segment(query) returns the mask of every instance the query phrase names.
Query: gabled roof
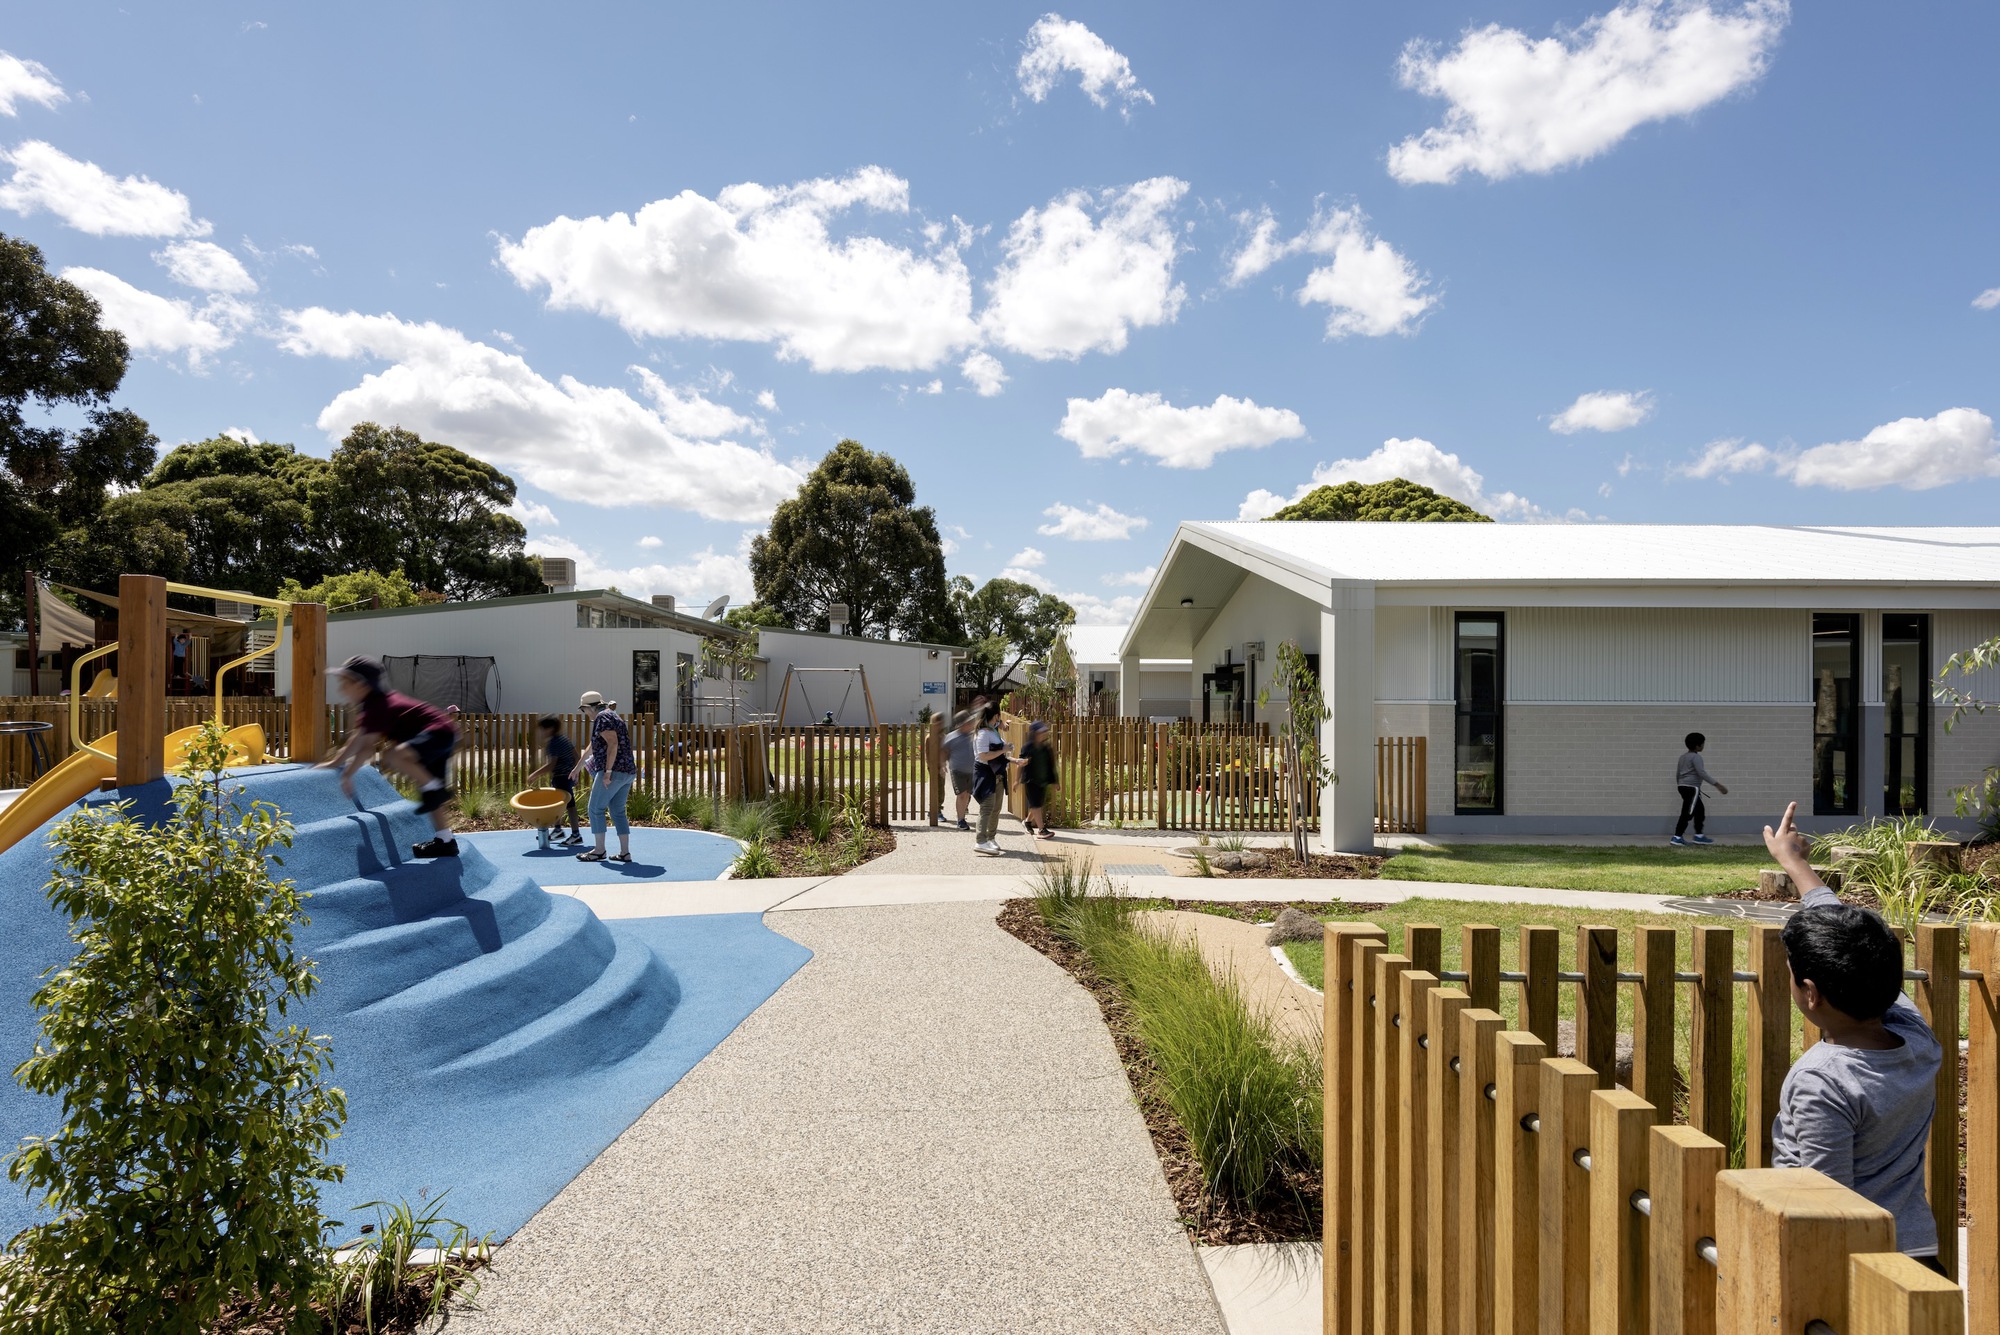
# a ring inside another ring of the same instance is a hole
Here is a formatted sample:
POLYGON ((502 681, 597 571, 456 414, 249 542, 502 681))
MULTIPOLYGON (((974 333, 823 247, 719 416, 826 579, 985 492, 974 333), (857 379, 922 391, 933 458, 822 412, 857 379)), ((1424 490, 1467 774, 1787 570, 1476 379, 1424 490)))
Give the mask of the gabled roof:
POLYGON ((710 621, 678 612, 670 612, 658 606, 609 589, 575 590, 457 602, 433 603, 394 608, 364 609, 329 614, 330 621, 430 614, 558 602, 585 603, 639 618, 654 627, 671 628, 724 639, 745 639, 748 633, 718 621, 710 621))
MULTIPOLYGON (((1114 625, 1072 625, 1066 632, 1072 659, 1077 665, 1098 667, 1120 664, 1120 646, 1130 628, 1127 624, 1114 625)), ((1188 659, 1147 659, 1141 666, 1187 666, 1188 659)))

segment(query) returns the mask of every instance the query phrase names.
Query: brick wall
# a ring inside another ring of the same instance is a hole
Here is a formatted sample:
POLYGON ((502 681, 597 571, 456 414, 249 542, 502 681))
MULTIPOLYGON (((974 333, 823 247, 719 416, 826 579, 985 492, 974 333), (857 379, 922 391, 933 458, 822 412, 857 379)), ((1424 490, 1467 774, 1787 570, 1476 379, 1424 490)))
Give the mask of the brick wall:
POLYGON ((1950 817, 1953 810, 1951 789, 1974 784, 1988 766, 2000 764, 2000 711, 1964 716, 1949 733, 1944 729, 1951 710, 1938 708, 1933 715, 1931 737, 1931 786, 1928 805, 1934 817, 1942 820, 1950 817))
POLYGON ((1505 808, 1509 816, 1573 816, 1606 817, 1671 815, 1677 803, 1673 772, 1687 732, 1702 731, 1710 738, 1704 756, 1710 773, 1731 789, 1721 809, 1733 816, 1778 814, 1788 800, 1811 804, 1811 712, 1809 706, 1541 706, 1514 704, 1507 707, 1505 808))

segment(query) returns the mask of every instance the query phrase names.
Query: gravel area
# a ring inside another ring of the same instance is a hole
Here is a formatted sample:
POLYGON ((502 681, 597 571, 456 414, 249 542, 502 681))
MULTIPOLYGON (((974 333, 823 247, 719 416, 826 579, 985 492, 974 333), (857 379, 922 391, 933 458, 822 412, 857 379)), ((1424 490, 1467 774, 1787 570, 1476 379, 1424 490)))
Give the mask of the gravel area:
POLYGON ((996 928, 994 904, 940 904, 786 914, 772 923, 815 951, 814 959, 502 1248, 478 1305, 453 1322, 486 1335, 623 1332, 1066 1332, 1224 1335, 1220 1313, 1174 1208, 1115 1050, 1091 997, 1056 966, 996 928))

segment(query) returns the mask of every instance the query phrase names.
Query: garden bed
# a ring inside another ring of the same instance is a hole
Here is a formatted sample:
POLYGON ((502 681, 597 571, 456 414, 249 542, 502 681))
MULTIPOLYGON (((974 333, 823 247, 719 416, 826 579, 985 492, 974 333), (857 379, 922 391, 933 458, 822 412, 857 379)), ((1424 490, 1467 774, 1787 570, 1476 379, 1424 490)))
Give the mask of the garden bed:
MULTIPOLYGON (((1207 850, 1210 861, 1210 876, 1219 879, 1271 878, 1329 880, 1372 880, 1378 878, 1385 859, 1379 856, 1311 854, 1306 864, 1301 864, 1286 850, 1249 850, 1267 854, 1262 866, 1230 868, 1215 865, 1216 854, 1207 850)), ((1197 861, 1194 876, 1202 876, 1197 861)))
MULTIPOLYGON (((1187 1131, 1157 1090, 1158 1072, 1133 1030, 1131 1009, 1114 986, 1094 969, 1086 953, 1061 939, 1047 924, 1032 899, 1014 899, 1003 904, 998 925, 1070 973, 1097 1000, 1152 1141, 1180 1219, 1196 1243, 1218 1245, 1316 1240, 1321 1234, 1322 1181, 1318 1172, 1294 1168, 1263 1204, 1250 1209, 1205 1192, 1201 1167, 1193 1152, 1187 1131)), ((1230 916, 1262 906, 1239 905, 1213 906, 1197 901, 1158 901, 1176 908, 1224 911, 1230 916)))
MULTIPOLYGON (((844 831, 821 841, 815 841, 807 831, 797 831, 782 838, 768 838, 762 841, 762 847, 776 864, 777 870, 766 872, 768 876, 816 876, 842 874, 896 849, 896 837, 891 830, 868 827, 861 836, 862 848, 856 849, 854 836, 844 831)), ((754 879, 741 869, 735 873, 739 878, 754 879)))

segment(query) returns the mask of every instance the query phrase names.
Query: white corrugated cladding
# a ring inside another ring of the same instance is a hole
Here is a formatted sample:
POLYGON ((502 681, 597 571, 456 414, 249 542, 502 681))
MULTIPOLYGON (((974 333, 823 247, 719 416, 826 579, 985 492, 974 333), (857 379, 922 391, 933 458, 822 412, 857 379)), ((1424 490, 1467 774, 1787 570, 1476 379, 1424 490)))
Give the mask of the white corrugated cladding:
MULTIPOLYGON (((2000 635, 2000 611, 1943 611, 1932 614, 1931 671, 1935 677, 1952 655, 1969 650, 1984 641, 2000 635)), ((1991 669, 1970 677, 1957 673, 1946 679, 1947 683, 1989 701, 2000 701, 2000 669, 1991 669)))
POLYGON ((1513 610, 1506 617, 1505 664, 1507 699, 1516 703, 1805 703, 1811 676, 1811 616, 1809 612, 1767 610, 1530 608, 1513 610))

